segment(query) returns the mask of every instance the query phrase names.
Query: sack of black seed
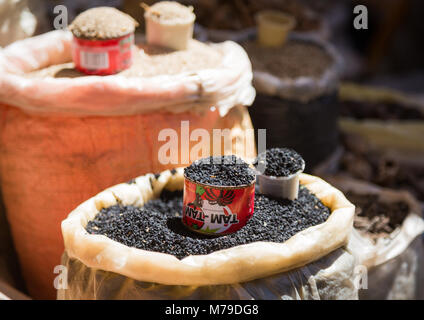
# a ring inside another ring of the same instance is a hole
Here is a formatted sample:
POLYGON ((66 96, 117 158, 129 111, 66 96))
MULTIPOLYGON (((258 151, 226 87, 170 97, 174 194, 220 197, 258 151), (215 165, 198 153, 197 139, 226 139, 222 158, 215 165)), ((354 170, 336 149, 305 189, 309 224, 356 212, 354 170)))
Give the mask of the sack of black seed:
POLYGON ((329 43, 301 36, 291 36, 285 45, 280 48, 261 47, 256 41, 247 41, 242 44, 249 55, 252 62, 253 74, 253 83, 257 93, 255 100, 249 111, 254 128, 267 128, 267 147, 279 147, 284 146, 292 148, 299 152, 305 160, 308 168, 313 168, 334 152, 338 144, 338 129, 337 125, 338 109, 337 92, 339 75, 341 70, 341 57, 329 43))
POLYGON ((357 210, 354 221, 354 229, 348 246, 349 250, 357 257, 358 266, 365 267, 362 272, 366 272, 366 281, 359 286, 359 299, 424 299, 424 244, 422 235, 424 235, 424 222, 420 205, 408 192, 382 188, 368 183, 343 177, 329 180, 346 193, 347 198, 355 204, 357 210))
POLYGON ((352 254, 344 248, 352 229, 354 206, 337 190, 319 178, 302 174, 300 180, 299 198, 293 201, 272 199, 256 192, 254 214, 242 229, 234 233, 217 237, 192 232, 181 223, 183 201, 182 190, 184 183, 183 169, 162 172, 158 175, 149 174, 110 188, 81 204, 62 223, 62 232, 65 244, 65 252, 62 258, 62 264, 67 267, 67 285, 58 290, 58 299, 358 299, 355 283, 355 260, 352 254))

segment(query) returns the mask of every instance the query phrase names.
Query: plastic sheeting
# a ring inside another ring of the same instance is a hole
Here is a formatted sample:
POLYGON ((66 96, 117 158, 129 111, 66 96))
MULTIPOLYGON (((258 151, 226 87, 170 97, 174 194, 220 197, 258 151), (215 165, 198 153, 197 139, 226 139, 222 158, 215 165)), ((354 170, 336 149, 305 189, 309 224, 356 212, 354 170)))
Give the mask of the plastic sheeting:
MULTIPOLYGON (((377 265, 372 265, 368 267, 367 278, 367 288, 359 288, 358 294, 360 300, 420 300, 424 299, 424 243, 422 237, 418 236, 411 241, 408 246, 397 255, 390 259, 386 259, 381 263, 377 265)), ((353 252, 360 263, 362 256, 362 250, 358 248, 353 252)), ((392 244, 399 243, 399 239, 392 241, 392 244)), ((379 257, 385 259, 382 253, 379 257)), ((359 236, 357 233, 352 238, 359 236)), ((370 248, 364 248, 365 252, 370 248)), ((352 239, 353 242, 359 239, 352 239)))
POLYGON ((402 201, 408 204, 410 211, 400 227, 395 230, 386 238, 380 238, 375 244, 366 235, 354 229, 348 247, 356 257, 359 266, 365 266, 368 270, 368 284, 366 289, 359 290, 359 298, 364 299, 424 299, 424 248, 422 235, 424 234, 424 222, 419 205, 413 197, 407 192, 384 189, 362 182, 357 181, 344 177, 330 179, 335 185, 345 192, 351 191, 355 193, 364 195, 377 194, 380 201, 387 203, 402 201))
POLYGON ((115 300, 120 299, 130 299, 151 300, 162 299, 166 300, 179 299, 199 299, 212 300, 216 299, 241 300, 261 299, 272 300, 282 299, 287 300, 358 299, 358 291, 356 287, 354 268, 355 262, 354 256, 344 249, 338 249, 329 255, 303 267, 276 275, 238 284, 206 286, 187 286, 167 285, 138 281, 119 274, 88 267, 78 260, 71 258, 65 253, 62 258, 62 264, 67 268, 68 286, 58 290, 58 299, 72 300, 77 299, 115 300))

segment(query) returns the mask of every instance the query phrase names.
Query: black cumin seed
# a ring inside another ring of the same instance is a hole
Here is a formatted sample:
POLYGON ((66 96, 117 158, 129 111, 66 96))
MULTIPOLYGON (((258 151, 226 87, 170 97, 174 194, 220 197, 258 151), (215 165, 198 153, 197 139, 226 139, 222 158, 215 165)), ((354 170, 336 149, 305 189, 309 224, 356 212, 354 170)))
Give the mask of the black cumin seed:
POLYGON ((255 177, 254 171, 250 168, 248 164, 241 159, 233 155, 229 156, 219 156, 203 158, 194 162, 188 167, 184 169, 184 175, 191 180, 196 182, 218 186, 236 186, 249 185, 254 181, 255 177))
POLYGON ((295 151, 291 149, 287 148, 273 148, 267 150, 259 155, 256 159, 253 164, 256 168, 260 164, 265 165, 265 170, 264 174, 268 176, 283 177, 288 176, 297 172, 303 168, 304 162, 303 158, 295 151))
POLYGON ((181 223, 182 201, 182 191, 176 192, 164 191, 159 199, 155 199, 148 202, 141 208, 117 205, 101 210, 93 220, 89 222, 86 228, 90 234, 102 234, 125 245, 146 250, 171 254, 180 259, 190 255, 208 254, 215 251, 257 241, 284 242, 297 233, 309 227, 325 222, 329 216, 330 212, 315 195, 311 194, 305 187, 301 186, 298 199, 293 201, 274 199, 256 193, 255 200, 255 213, 244 228, 233 234, 217 237, 212 237, 192 232, 181 223))

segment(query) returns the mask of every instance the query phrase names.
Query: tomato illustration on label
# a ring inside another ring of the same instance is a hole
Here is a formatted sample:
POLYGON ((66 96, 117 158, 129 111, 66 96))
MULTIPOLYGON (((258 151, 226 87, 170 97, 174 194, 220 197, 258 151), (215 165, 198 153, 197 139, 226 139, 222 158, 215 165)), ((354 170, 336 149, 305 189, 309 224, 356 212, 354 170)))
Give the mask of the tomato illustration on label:
POLYGON ((253 214, 254 184, 237 188, 216 187, 198 184, 187 179, 184 184, 183 223, 194 231, 209 234, 228 234, 236 231, 243 227, 253 214))
POLYGON ((183 209, 183 222, 191 228, 197 230, 201 229, 204 225, 204 214, 202 208, 203 201, 201 198, 201 196, 204 192, 201 187, 196 189, 195 195, 196 197, 194 201, 187 204, 183 209))

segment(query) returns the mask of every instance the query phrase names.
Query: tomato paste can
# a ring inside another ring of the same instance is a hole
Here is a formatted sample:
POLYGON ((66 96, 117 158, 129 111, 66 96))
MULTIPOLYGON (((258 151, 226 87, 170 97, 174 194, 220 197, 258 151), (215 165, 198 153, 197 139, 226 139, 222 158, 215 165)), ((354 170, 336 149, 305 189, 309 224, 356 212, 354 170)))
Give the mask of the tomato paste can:
POLYGON ((72 56, 76 69, 86 74, 95 75, 108 75, 115 74, 130 67, 132 64, 132 47, 134 43, 134 33, 130 33, 121 37, 111 39, 101 40, 82 39, 75 36, 73 37, 72 48, 72 56))
POLYGON ((211 235, 222 235, 234 233, 242 228, 252 216, 254 212, 255 181, 248 185, 238 186, 217 186, 199 183, 191 180, 185 176, 182 220, 183 224, 193 231, 204 234, 211 235))

